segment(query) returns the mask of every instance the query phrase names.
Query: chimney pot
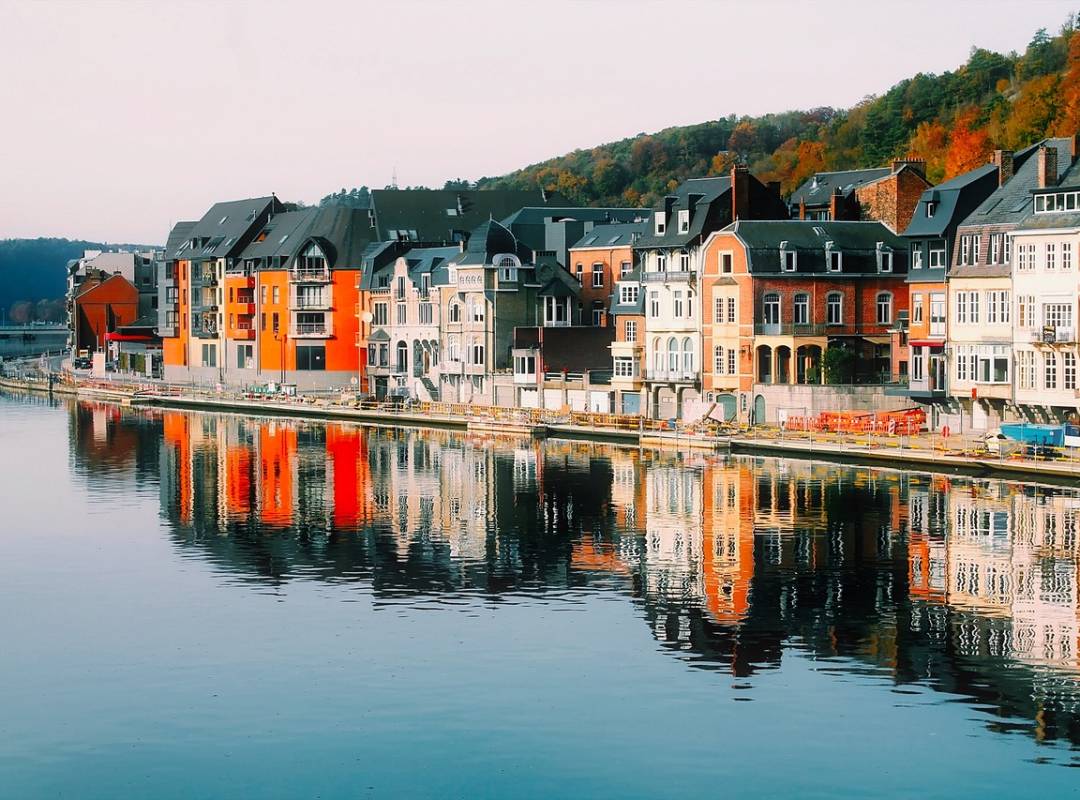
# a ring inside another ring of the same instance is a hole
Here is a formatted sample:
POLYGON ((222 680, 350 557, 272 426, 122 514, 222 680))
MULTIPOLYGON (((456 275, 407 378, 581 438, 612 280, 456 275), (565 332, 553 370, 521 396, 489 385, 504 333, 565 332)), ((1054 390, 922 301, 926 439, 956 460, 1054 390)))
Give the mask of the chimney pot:
POLYGON ((732 166, 730 175, 732 203, 732 221, 750 218, 750 177, 748 167, 744 164, 737 164, 732 166))
POLYGON ((999 187, 1007 181, 1014 175, 1014 155, 1012 150, 995 150, 990 162, 998 166, 999 187))

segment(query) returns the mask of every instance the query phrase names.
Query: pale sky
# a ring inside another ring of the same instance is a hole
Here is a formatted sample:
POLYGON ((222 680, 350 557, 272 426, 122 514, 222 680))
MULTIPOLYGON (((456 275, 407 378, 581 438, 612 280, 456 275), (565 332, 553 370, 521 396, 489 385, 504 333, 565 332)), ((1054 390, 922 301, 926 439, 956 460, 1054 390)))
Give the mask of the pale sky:
POLYGON ((47 236, 160 244, 176 219, 198 219, 214 201, 267 194, 309 202, 342 187, 387 185, 396 167, 398 183, 440 186, 447 178, 497 175, 565 152, 671 126, 737 115, 822 106, 847 107, 920 71, 941 72, 964 63, 972 46, 1022 51, 1037 27, 1057 31, 1076 0, 886 2, 630 0, 496 2, 395 0, 381 3, 259 2, 40 2, 0 0, 0 238, 47 236))

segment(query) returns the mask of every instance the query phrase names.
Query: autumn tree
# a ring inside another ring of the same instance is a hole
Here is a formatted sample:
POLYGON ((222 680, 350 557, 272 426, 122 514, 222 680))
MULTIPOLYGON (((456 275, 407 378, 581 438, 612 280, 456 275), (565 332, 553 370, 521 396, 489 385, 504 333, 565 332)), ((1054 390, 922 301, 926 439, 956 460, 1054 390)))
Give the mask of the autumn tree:
POLYGON ((1057 117, 1054 124, 1054 133, 1060 136, 1070 136, 1080 132, 1080 30, 1070 35, 1067 68, 1058 85, 1058 104, 1057 117))
POLYGON ((946 171, 945 162, 949 144, 947 128, 939 121, 935 120, 930 122, 924 122, 920 124, 908 144, 908 154, 923 159, 926 163, 926 178, 933 183, 938 183, 943 179, 946 171))
POLYGON ((945 158, 945 178, 947 179, 979 167, 987 162, 993 149, 993 144, 987 132, 978 126, 978 109, 973 107, 962 112, 957 116, 951 133, 949 146, 945 158))
POLYGON ((744 156, 756 148, 757 142, 757 128, 753 123, 747 120, 743 120, 736 126, 729 139, 728 144, 728 149, 734 152, 744 156))

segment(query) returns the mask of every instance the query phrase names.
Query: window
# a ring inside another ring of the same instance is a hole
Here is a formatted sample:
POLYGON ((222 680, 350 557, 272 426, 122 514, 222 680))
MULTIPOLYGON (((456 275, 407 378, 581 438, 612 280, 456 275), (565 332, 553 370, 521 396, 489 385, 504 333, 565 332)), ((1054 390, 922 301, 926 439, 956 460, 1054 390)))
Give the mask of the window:
POLYGON ((582 263, 577 263, 575 266, 575 277, 579 283, 583 283, 583 276, 584 272, 582 263))
POLYGON ((474 297, 470 303, 471 315, 471 321, 475 323, 481 323, 485 321, 486 306, 485 301, 482 297, 474 297))
POLYGON ((1075 390, 1077 387, 1077 356, 1072 352, 1066 351, 1062 353, 1063 359, 1063 388, 1067 390, 1075 390))
POLYGON ((622 377, 631 378, 636 377, 636 363, 634 359, 630 357, 616 357, 614 360, 614 373, 616 377, 622 377))
POLYGON ((959 324, 966 324, 968 319, 967 300, 967 292, 961 291, 956 293, 955 321, 959 324))
POLYGON ((733 266, 733 256, 731 252, 722 252, 720 255, 720 272, 723 274, 728 274, 732 272, 733 266))
POLYGON ((665 212, 656 212, 654 215, 654 229, 655 235, 660 236, 664 235, 666 228, 665 212))
POLYGON ((737 351, 733 348, 729 348, 727 352, 727 372, 730 376, 736 374, 737 370, 737 351))
POLYGON ((714 323, 722 323, 724 320, 724 307, 725 299, 721 297, 716 297, 714 304, 714 323))
POLYGON ((280 286, 273 286, 272 291, 272 300, 273 304, 280 304, 280 286))
POLYGON ((623 261, 620 265, 620 274, 622 278, 629 274, 632 270, 632 261, 623 261))
POLYGON ((776 325, 780 324, 781 304, 779 293, 768 293, 763 296, 762 306, 763 312, 762 322, 767 325, 776 325))
POLYGON ((639 286, 632 284, 624 284, 620 286, 620 304, 637 304, 639 293, 639 286))
POLYGON ((405 303, 396 303, 396 325, 405 325, 407 321, 407 307, 405 303))
POLYGON ((451 362, 456 362, 460 361, 460 347, 457 337, 450 337, 447 344, 447 360, 451 362))
POLYGON ((666 254, 664 253, 656 253, 656 271, 661 272, 665 272, 667 268, 666 263, 667 263, 666 254))
POLYGON ((260 315, 260 330, 265 331, 266 329, 266 313, 262 312, 260 315))
POLYGON ((1073 315, 1072 312, 1072 304, 1066 303, 1050 303, 1043 305, 1043 323, 1045 327, 1060 328, 1071 328, 1073 315))
POLYGON ((686 312, 686 317, 689 319, 694 317, 694 310, 696 305, 693 291, 687 291, 686 312))
POLYGON ((924 319, 924 297, 922 293, 912 294, 912 321, 916 323, 922 323, 924 319))
POLYGON ((1027 271, 1034 270, 1035 266, 1035 244, 1019 244, 1017 247, 1017 271, 1027 271))
POLYGON ((947 264, 946 259, 947 248, 944 240, 936 240, 930 243, 929 256, 929 268, 945 268, 947 264))
POLYGON ((879 242, 877 245, 877 261, 878 271, 884 273, 890 273, 893 269, 893 252, 884 246, 884 243, 879 242))
POLYGON ((386 325, 388 322, 388 303, 374 303, 373 324, 376 325, 386 325))
POLYGON ((911 253, 911 261, 912 269, 921 269, 923 265, 923 250, 921 244, 916 244, 912 246, 911 253))
POLYGON ((714 367, 713 372, 716 374, 723 374, 725 364, 726 364, 724 347, 719 345, 714 347, 714 367))
POLYGON ((203 367, 217 367, 217 361, 216 357, 217 351, 216 345, 212 344, 202 344, 201 349, 201 363, 203 367))
POLYGON ((668 342, 668 368, 671 373, 678 373, 680 356, 678 341, 675 337, 671 337, 668 342))
POLYGON ((604 313, 603 308, 592 308, 592 327, 603 327, 604 313))
POLYGON ((781 270, 787 272, 794 272, 797 268, 797 252, 794 250, 789 250, 787 246, 789 244, 785 241, 780 243, 781 270))
POLYGON ((930 296, 930 335, 935 336, 944 336, 946 327, 946 295, 943 293, 932 293, 930 296))
POLYGON ((275 335, 279 332, 280 328, 279 313, 277 312, 272 312, 272 331, 275 335))
POLYGON ((736 310, 736 299, 730 296, 727 300, 727 323, 734 323, 737 321, 736 310))
POLYGON ((990 235, 990 242, 989 263, 994 264, 998 264, 1002 263, 1004 233, 995 233, 990 235))
POLYGON ((592 264, 592 279, 591 284, 593 288, 600 288, 604 286, 603 277, 603 264, 598 262, 592 264))
POLYGON ((461 323, 461 307, 460 303, 452 302, 449 307, 449 321, 452 323, 461 323))
POLYGON ((680 209, 678 213, 679 233, 685 233, 689 232, 690 222, 690 213, 689 209, 680 209))
POLYGON ((405 341, 402 340, 397 343, 395 350, 396 354, 395 365, 395 371, 400 373, 408 371, 408 347, 405 341))
POLYGON ((433 307, 431 303, 421 303, 419 306, 419 323, 425 325, 430 325, 433 321, 433 307))
POLYGON ((974 290, 969 293, 969 312, 970 322, 977 325, 980 321, 980 294, 974 290))
POLYGON ((793 309, 795 325, 809 325, 809 295, 805 293, 799 293, 794 296, 793 309))
POLYGON ((636 320, 627 320, 624 324, 624 340, 630 342, 636 341, 636 330, 637 324, 636 320))
POLYGON ((1035 352, 1028 350, 1022 350, 1017 353, 1018 379, 1020 388, 1025 389, 1035 389, 1035 367, 1034 362, 1035 352))
POLYGON ((676 290, 673 292, 674 304, 674 316, 678 318, 683 316, 683 299, 681 290, 676 290))
POLYGON ((536 365, 536 356, 514 356, 514 370, 515 374, 532 376, 536 374, 535 363, 536 365))
POLYGON ((298 345, 296 348, 296 369, 303 371, 324 371, 326 367, 325 350, 325 345, 298 345))
POLYGON ((679 270, 683 272, 690 272, 690 257, 689 253, 684 251, 679 253, 679 270))
POLYGON ((655 318, 659 316, 659 296, 658 292, 654 291, 650 293, 650 316, 655 318))
POLYGON ((927 201, 926 206, 926 218, 933 218, 936 211, 936 202, 932 201, 927 201))
POLYGON ((1033 327, 1037 324, 1036 319, 1036 312, 1035 299, 1033 295, 1017 295, 1018 322, 1017 323, 1019 328, 1028 328, 1033 327))
POLYGON ((1045 263, 1045 268, 1048 270, 1056 270, 1057 265, 1056 256, 1056 245, 1053 243, 1046 243, 1044 251, 1045 263))
POLYGON ((1057 388, 1057 361, 1056 354, 1052 351, 1044 354, 1044 388, 1048 390, 1053 390, 1057 388))
POLYGON ((1072 258, 1072 242, 1063 242, 1061 246, 1061 266, 1062 270, 1071 270, 1073 265, 1072 258))
POLYGON ((991 324, 1008 323, 1010 318, 1010 309, 1011 301, 1008 290, 995 290, 986 292, 987 310, 986 323, 991 324))
POLYGON ((925 356, 923 348, 913 348, 911 359, 911 379, 914 381, 922 381, 925 376, 925 356))
POLYGON ((827 270, 831 272, 842 272, 842 252, 832 249, 832 242, 829 242, 826 247, 826 256, 827 270))
POLYGON ((842 295, 838 292, 831 292, 826 297, 827 324, 832 325, 839 325, 843 324, 842 304, 842 295))
POLYGON ((877 293, 876 302, 877 323, 880 325, 887 325, 892 323, 892 306, 893 298, 891 293, 885 292, 877 293))
POLYGON ((682 365, 684 377, 694 373, 693 352, 693 345, 691 337, 684 337, 682 345, 682 365))

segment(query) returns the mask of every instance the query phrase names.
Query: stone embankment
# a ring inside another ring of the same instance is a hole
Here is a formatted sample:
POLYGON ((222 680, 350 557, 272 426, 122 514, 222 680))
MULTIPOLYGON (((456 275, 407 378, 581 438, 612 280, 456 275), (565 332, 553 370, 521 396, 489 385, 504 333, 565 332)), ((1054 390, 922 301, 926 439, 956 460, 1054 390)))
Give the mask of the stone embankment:
POLYGON ((720 451, 841 461, 902 469, 916 468, 1074 483, 1080 480, 1080 453, 1068 452, 1048 461, 988 454, 974 439, 944 438, 934 434, 903 435, 794 432, 761 426, 747 428, 714 423, 672 427, 668 422, 634 416, 477 406, 446 403, 387 403, 340 398, 284 397, 258 394, 200 391, 170 387, 102 381, 69 381, 0 377, 0 388, 115 402, 125 405, 341 421, 347 420, 371 426, 449 428, 479 433, 580 439, 653 448, 720 451))

